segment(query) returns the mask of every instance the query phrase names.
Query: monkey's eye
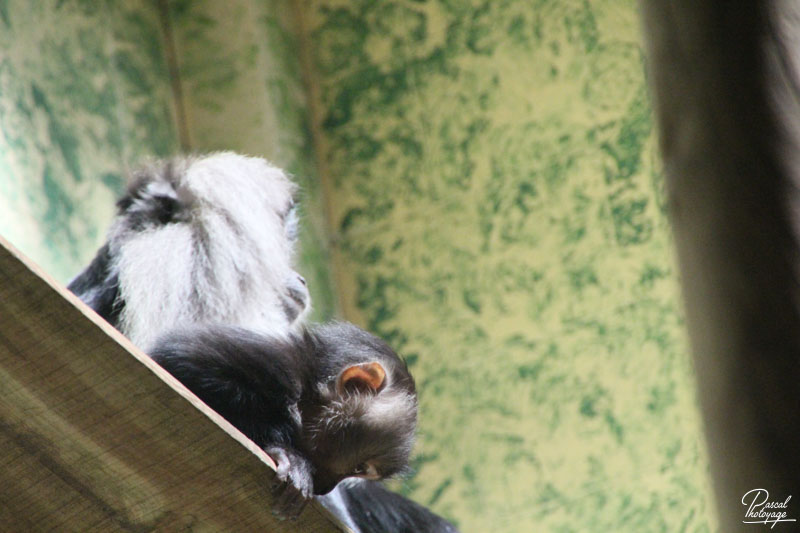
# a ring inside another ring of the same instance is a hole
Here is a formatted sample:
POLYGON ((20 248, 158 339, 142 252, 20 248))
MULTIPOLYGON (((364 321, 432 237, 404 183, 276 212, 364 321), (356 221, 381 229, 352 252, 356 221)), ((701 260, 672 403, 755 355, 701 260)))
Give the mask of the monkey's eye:
POLYGON ((379 475, 374 465, 370 463, 363 463, 358 465, 354 471, 353 475, 369 479, 379 479, 379 475))

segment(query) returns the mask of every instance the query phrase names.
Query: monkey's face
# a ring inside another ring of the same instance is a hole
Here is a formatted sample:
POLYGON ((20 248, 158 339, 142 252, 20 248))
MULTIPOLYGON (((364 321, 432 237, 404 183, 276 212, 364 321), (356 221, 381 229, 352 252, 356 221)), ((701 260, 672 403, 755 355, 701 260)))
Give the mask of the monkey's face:
POLYGON ((319 495, 327 493, 346 477, 359 477, 367 479, 378 480, 393 476, 406 469, 411 448, 412 439, 408 433, 404 434, 400 431, 385 431, 378 427, 356 421, 347 427, 332 431, 324 438, 317 441, 317 446, 306 452, 313 466, 314 493, 319 495))
POLYGON ((304 449, 314 468, 314 494, 326 494, 345 477, 359 477, 376 480, 394 475, 404 470, 407 466, 415 432, 417 413, 416 395, 411 390, 398 386, 381 363, 373 361, 349 365, 340 372, 336 379, 321 389, 321 400, 303 410, 304 428, 304 449))

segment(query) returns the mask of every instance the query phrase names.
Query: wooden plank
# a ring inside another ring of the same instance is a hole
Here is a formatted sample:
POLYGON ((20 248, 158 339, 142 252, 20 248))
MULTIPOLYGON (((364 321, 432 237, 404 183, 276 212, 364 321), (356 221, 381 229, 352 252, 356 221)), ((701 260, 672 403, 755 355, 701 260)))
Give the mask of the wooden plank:
POLYGON ((278 521, 271 513, 269 485, 276 481, 270 458, 66 290, 0 239, 0 450, 0 528, 5 531, 232 531, 319 532, 344 531, 324 508, 312 502, 296 521, 278 521))

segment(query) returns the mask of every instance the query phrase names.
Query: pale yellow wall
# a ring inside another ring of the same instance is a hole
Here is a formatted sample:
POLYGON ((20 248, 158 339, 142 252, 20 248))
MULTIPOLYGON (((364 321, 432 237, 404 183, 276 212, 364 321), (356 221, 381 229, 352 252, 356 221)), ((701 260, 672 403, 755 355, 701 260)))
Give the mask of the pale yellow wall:
POLYGON ((421 423, 415 475, 401 487, 407 494, 457 522, 466 531, 583 532, 707 531, 713 528, 707 470, 654 140, 634 1, 357 1, 307 0, 302 2, 317 87, 317 123, 325 140, 321 167, 328 182, 340 293, 345 315, 385 337, 409 358, 420 385, 421 423))

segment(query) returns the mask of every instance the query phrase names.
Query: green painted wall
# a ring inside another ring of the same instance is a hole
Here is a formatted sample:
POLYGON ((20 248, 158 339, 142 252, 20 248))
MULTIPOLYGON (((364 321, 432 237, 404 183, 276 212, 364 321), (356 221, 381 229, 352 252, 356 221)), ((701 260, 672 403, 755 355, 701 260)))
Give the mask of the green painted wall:
POLYGON ((302 0, 172 0, 166 18, 155 1, 0 0, 0 232, 64 282, 85 263, 101 241, 126 170, 145 156, 175 153, 182 144, 196 151, 232 149, 267 157, 292 172, 304 188, 306 209, 302 259, 320 319, 338 313, 382 335, 410 360, 420 388, 421 424, 412 477, 395 487, 458 523, 465 532, 573 532, 714 531, 710 492, 656 155, 634 1, 302 0), (179 72, 178 85, 169 78, 170 65, 179 72))
POLYGON ((322 165, 331 184, 332 218, 344 313, 384 336, 411 359, 421 390, 421 425, 415 476, 401 488, 414 498, 455 520, 465 531, 642 532, 713 530, 706 466, 657 163, 653 130, 644 77, 634 1, 368 1, 304 0, 303 7, 318 84, 318 123, 328 143, 322 165))
POLYGON ((113 214, 114 201, 124 187, 124 173, 144 155, 167 155, 177 148, 171 99, 158 13, 146 0, 120 2, 0 0, 0 233, 63 282, 69 279, 92 257, 113 214))

